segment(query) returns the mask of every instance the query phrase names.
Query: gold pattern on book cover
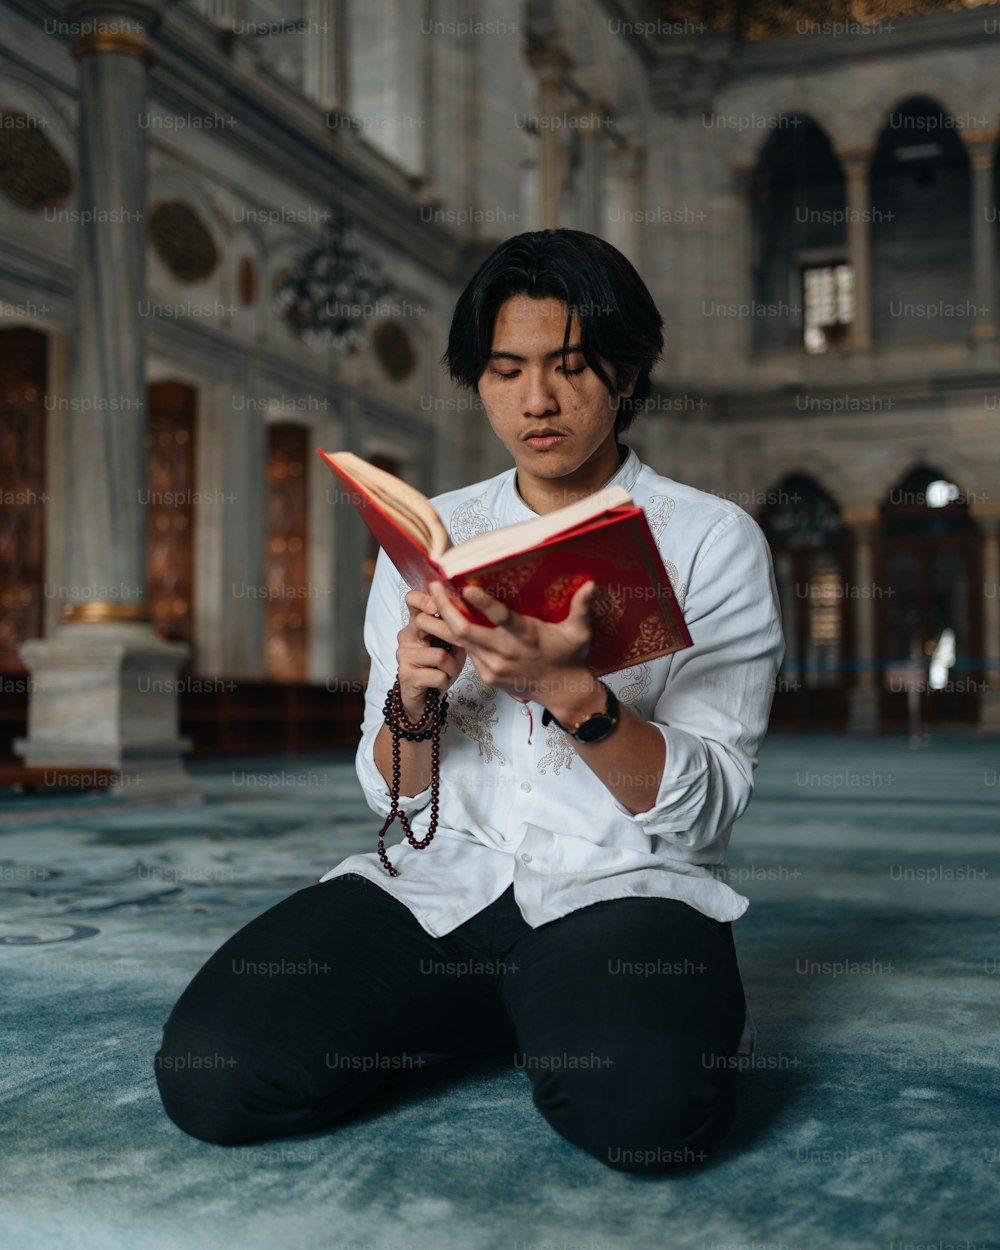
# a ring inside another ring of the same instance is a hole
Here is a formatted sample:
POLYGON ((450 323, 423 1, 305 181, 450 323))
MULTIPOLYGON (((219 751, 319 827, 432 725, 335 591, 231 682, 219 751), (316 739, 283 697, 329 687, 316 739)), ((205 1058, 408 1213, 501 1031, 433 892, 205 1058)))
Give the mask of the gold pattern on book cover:
POLYGON ((635 641, 622 658, 626 664, 641 663, 655 653, 661 653, 675 646, 676 640, 674 633, 668 628, 659 612, 653 612, 642 621, 635 641))
POLYGON ((490 595, 508 606, 515 601, 523 588, 536 573, 541 559, 525 559, 519 556, 515 562, 492 566, 486 576, 480 577, 474 574, 467 579, 470 584, 487 584, 490 595))

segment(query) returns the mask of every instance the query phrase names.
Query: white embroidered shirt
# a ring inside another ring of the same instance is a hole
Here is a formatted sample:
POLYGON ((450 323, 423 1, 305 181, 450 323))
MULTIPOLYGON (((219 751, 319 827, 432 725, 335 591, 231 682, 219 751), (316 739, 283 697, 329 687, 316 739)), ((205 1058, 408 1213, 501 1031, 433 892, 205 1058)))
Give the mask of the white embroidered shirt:
MULTIPOLYGON (((488 905, 510 885, 525 922, 535 927, 600 900, 636 896, 675 898, 718 920, 735 921, 749 904, 722 879, 731 828, 748 804, 784 646, 769 547, 757 523, 735 503, 658 475, 631 450, 607 485, 621 484, 644 509, 694 642, 685 650, 604 677, 616 696, 658 727, 665 740, 665 765, 655 802, 648 811, 633 813, 621 804, 578 756, 571 739, 554 725, 542 728, 540 703, 525 705, 480 680, 470 658, 449 696, 449 725, 441 737, 439 830, 427 848, 417 851, 404 840, 391 844, 399 823, 388 832, 387 853, 400 875, 391 879, 374 851, 349 856, 321 879, 358 872, 400 900, 431 935, 443 936, 488 905)), ((373 743, 383 723, 383 703, 396 675, 397 634, 408 619, 407 587, 382 550, 378 554, 363 633, 371 664, 356 770, 368 803, 382 821, 390 809, 388 789, 373 760, 373 743)), ((513 467, 493 478, 432 499, 454 542, 536 516, 519 495, 513 467)), ((430 789, 400 801, 419 839, 428 828, 430 789)))

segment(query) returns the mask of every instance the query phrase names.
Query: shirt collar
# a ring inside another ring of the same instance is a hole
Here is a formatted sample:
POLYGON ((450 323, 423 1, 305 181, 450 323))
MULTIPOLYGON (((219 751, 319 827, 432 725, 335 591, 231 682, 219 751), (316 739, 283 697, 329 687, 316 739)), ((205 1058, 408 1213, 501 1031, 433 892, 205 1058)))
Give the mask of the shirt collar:
MULTIPOLYGON (((515 521, 535 519, 538 515, 523 499, 516 488, 516 466, 502 474, 501 489, 501 501, 507 515, 513 516, 515 521)), ((634 450, 623 443, 626 448, 626 457, 613 476, 606 481, 600 489, 606 489, 612 486, 620 486, 631 494, 642 467, 642 463, 634 450)))

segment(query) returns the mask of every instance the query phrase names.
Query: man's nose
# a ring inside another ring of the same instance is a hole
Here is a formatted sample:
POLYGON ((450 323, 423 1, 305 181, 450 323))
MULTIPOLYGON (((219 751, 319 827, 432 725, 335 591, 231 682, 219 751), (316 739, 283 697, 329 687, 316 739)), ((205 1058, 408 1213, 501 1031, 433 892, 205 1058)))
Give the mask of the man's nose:
POLYGON ((528 416, 544 415, 557 409, 558 405, 553 387, 550 380, 544 371, 524 373, 521 400, 521 407, 524 414, 528 416))

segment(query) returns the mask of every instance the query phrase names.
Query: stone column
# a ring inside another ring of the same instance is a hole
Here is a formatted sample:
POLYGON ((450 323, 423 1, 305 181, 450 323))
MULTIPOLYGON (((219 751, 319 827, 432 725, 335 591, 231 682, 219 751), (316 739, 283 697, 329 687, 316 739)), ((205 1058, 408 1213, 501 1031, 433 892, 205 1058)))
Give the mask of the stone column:
MULTIPOLYGON (((757 249, 760 245, 755 236, 751 195, 753 186, 754 165, 740 164, 732 167, 731 186, 736 217, 733 224, 732 262, 723 300, 754 305, 756 299, 754 275, 757 265, 757 249)), ((733 323, 728 329, 729 349, 749 360, 754 354, 753 318, 721 318, 733 323)), ((727 326, 721 325, 715 329, 721 340, 727 333, 727 326)))
POLYGON ((588 101, 577 106, 573 111, 580 140, 580 156, 579 179, 574 198, 577 229, 600 235, 603 225, 602 216, 603 182, 607 144, 606 136, 610 122, 610 108, 601 101, 588 101))
MULTIPOLYGON (((850 691, 848 725, 848 732, 875 732, 878 728, 878 710, 879 688, 877 679, 875 637, 875 604, 873 596, 859 594, 854 601, 854 630, 857 679, 850 691)), ((858 587, 872 587, 874 583, 873 543, 876 527, 875 519, 854 520, 851 526, 855 539, 854 584, 858 587)))
POLYGON ((26 642, 19 653, 33 676, 27 738, 14 744, 28 766, 76 765, 118 768, 115 792, 123 799, 142 803, 189 802, 201 797, 179 762, 188 744, 177 736, 176 674, 190 652, 186 645, 161 642, 152 627, 146 602, 146 537, 143 495, 146 480, 145 335, 139 309, 144 297, 146 256, 146 130, 139 124, 147 106, 147 74, 153 55, 147 36, 160 20, 159 2, 75 0, 66 13, 84 32, 71 49, 79 64, 79 205, 89 219, 79 225, 73 382, 75 404, 66 424, 67 497, 64 508, 67 561, 59 589, 65 602, 53 638, 26 642))
POLYGON ((982 561, 982 592, 983 614, 982 624, 985 690, 981 694, 980 703, 979 728, 986 732, 1000 733, 1000 515, 987 515, 977 514, 976 518, 983 532, 982 561))
POLYGON ((571 64, 570 58, 559 47, 548 47, 528 52, 528 60, 538 77, 539 89, 538 121, 540 140, 539 215, 539 229, 560 227, 563 170, 562 153, 562 129, 559 125, 563 75, 571 64))
POLYGON ((345 80, 345 35, 344 6, 331 0, 307 0, 305 10, 306 30, 304 36, 304 69, 303 86, 305 94, 323 109, 332 110, 342 106, 345 80))
MULTIPOLYGON (((622 144, 608 144, 605 149, 611 194, 602 217, 601 227, 597 232, 619 249, 637 268, 641 268, 640 215, 642 206, 641 185, 645 149, 643 145, 630 141, 622 144)), ((663 237, 658 223, 654 223, 654 238, 663 237)))
POLYGON ((848 253, 854 280, 854 320, 848 343, 850 347, 859 350, 869 350, 872 343, 872 309, 870 225, 871 203, 869 173, 872 154, 867 149, 840 153, 846 176, 848 223, 847 237, 848 253))
POLYGON ((976 340, 990 342, 998 338, 998 316, 995 236, 996 232, 996 206, 994 202, 994 164, 995 136, 981 136, 970 146, 971 182, 972 297, 975 308, 972 333, 976 340))
POLYGON ((207 389, 199 402, 206 418, 198 435, 198 480, 215 484, 222 490, 225 506, 202 509, 196 520, 195 602, 200 672, 257 680, 267 675, 264 662, 266 602, 252 591, 261 584, 265 560, 267 477, 267 431, 263 408, 258 406, 264 392, 256 362, 249 356, 236 376, 207 389))

